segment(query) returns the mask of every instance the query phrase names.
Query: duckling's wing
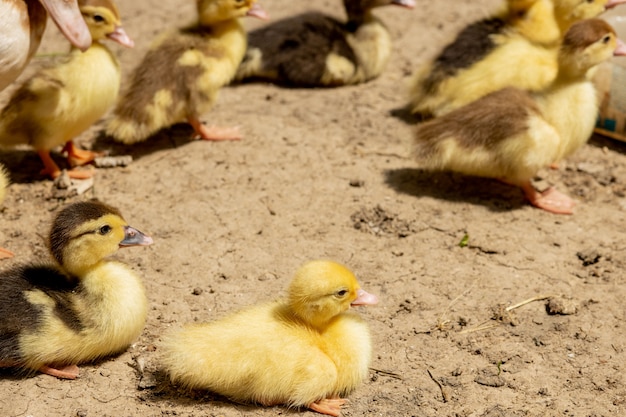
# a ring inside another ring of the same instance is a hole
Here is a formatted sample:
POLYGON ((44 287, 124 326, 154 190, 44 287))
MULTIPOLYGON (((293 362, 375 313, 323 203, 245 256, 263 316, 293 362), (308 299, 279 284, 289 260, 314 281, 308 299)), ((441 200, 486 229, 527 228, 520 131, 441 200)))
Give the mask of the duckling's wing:
POLYGON ((72 306, 72 291, 77 290, 77 284, 53 267, 43 266, 18 266, 2 273, 0 277, 0 364, 19 364, 28 352, 22 350, 28 348, 20 345, 20 335, 27 333, 37 333, 39 327, 44 321, 46 316, 51 314, 60 319, 65 326, 77 332, 81 327, 80 320, 72 306))
POLYGON ((258 73, 251 76, 263 76, 263 74, 275 74, 278 82, 299 86, 313 86, 320 85, 320 81, 325 72, 328 56, 332 54, 342 57, 357 66, 357 57, 345 38, 348 29, 343 24, 332 18, 319 13, 309 13, 286 19, 251 32, 248 36, 248 53, 244 61, 253 57, 260 52, 262 63, 258 73))
POLYGON ((4 145, 14 145, 34 142, 35 138, 46 135, 44 134, 46 124, 55 119, 60 110, 58 105, 61 99, 64 86, 62 81, 49 72, 45 71, 36 75, 27 81, 14 93, 9 102, 0 115, 0 142, 4 145))

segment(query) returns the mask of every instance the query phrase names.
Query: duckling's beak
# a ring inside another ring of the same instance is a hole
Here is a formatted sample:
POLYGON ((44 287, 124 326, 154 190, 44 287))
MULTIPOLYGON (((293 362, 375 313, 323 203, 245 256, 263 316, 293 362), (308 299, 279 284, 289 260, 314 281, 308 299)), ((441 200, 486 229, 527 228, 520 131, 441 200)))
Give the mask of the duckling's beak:
POLYGON ((119 244, 120 247, 137 246, 145 246, 149 245, 153 243, 153 239, 134 228, 130 226, 124 226, 125 236, 124 240, 119 244))
POLYGON ((130 48, 134 48, 134 42, 126 33, 122 27, 119 26, 115 28, 115 31, 107 35, 108 38, 126 47, 130 48))
MULTIPOLYGON (((415 7, 416 5, 415 1, 413 0, 392 0, 392 4, 411 9, 415 7)), ((620 0, 622 1, 626 1, 626 0, 620 0)), ((617 1, 619 0, 614 0, 617 1)))
POLYGON ((622 4, 626 3, 626 0, 609 0, 607 4, 605 6, 606 9, 610 9, 622 4))
POLYGON ((90 47, 92 41, 91 36, 84 20, 79 10, 76 0, 40 0, 60 30, 69 41, 80 50, 84 51, 90 47))
POLYGON ((250 16, 258 18, 262 20, 268 20, 269 18, 269 14, 257 3, 255 3, 248 11, 245 16, 250 16))
POLYGON ((361 289, 360 288, 357 292, 357 297, 351 304, 351 306, 368 305, 373 305, 377 304, 379 300, 377 296, 369 293, 361 289))
POLYGON ((613 56, 626 56, 626 45, 622 40, 618 38, 617 41, 617 46, 613 53, 613 56))

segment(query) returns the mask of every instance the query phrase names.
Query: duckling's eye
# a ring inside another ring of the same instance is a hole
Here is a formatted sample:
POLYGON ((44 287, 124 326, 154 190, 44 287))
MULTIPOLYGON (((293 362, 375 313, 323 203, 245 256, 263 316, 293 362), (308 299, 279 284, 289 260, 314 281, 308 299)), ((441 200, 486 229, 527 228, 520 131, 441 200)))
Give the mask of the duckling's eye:
POLYGON ((344 297, 347 293, 348 295, 348 290, 343 289, 338 291, 337 290, 336 295, 339 297, 344 297))
POLYGON ((104 235, 108 234, 111 230, 112 228, 108 225, 104 225, 99 229, 99 233, 102 235, 104 235))
POLYGON ((93 18, 94 21, 98 23, 104 22, 105 20, 103 16, 99 15, 94 15, 93 18))
POLYGON ((606 44, 610 41, 611 37, 610 35, 606 35, 602 40, 603 43, 606 44))

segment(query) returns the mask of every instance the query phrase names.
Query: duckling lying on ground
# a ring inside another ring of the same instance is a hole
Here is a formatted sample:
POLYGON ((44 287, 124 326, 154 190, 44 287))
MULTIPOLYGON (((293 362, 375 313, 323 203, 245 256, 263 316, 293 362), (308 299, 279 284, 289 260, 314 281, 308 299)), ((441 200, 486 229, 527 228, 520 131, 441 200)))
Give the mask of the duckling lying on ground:
POLYGON ((71 43, 82 50, 86 50, 92 41, 85 23, 80 14, 76 0, 26 0, 22 1, 8 0, 0 0, 0 91, 14 81, 22 72, 39 47, 46 26, 48 12, 59 28, 71 43))
POLYGON ((456 39, 443 50, 434 61, 425 65, 416 73, 412 82, 409 106, 413 114, 420 114, 425 118, 442 115, 467 104, 487 94, 509 86, 537 92, 547 88, 556 78, 558 71, 558 49, 563 35, 574 22, 597 16, 609 7, 614 7, 626 0, 508 0, 506 11, 494 17, 473 23, 460 32, 456 39))
MULTIPOLYGON (((9 183, 6 170, 2 164, 0 164, 0 204, 4 200, 6 189, 9 183)), ((13 257, 14 255, 12 252, 2 248, 0 248, 0 259, 13 257)))
POLYGON ((194 129, 196 135, 207 140, 229 140, 240 139, 239 130, 232 128, 206 127, 200 120, 201 115, 208 111, 216 100, 219 89, 231 81, 246 50, 246 33, 238 19, 244 16, 267 17, 264 11, 252 0, 197 0, 198 22, 190 26, 162 34, 157 40, 132 75, 130 86, 117 105, 114 115, 107 125, 106 133, 117 141, 127 144, 143 141, 161 129, 179 122, 188 122, 194 129))
POLYGON ((237 72, 236 80, 250 79, 263 79, 291 86, 307 87, 324 86, 336 86, 361 83, 379 76, 385 67, 391 52, 391 41, 389 33, 383 23, 373 15, 372 8, 389 5, 397 5, 412 9, 415 5, 414 0, 343 0, 348 19, 346 23, 340 22, 329 16, 314 12, 304 14, 282 20, 251 32, 248 36, 248 49, 245 57, 237 72))
POLYGON ((418 126, 416 152, 423 168, 434 170, 450 170, 469 175, 497 178, 522 188, 528 200, 535 206, 554 213, 571 214, 575 201, 552 188, 540 193, 531 185, 531 180, 538 170, 568 156, 584 144, 592 134, 598 111, 596 91, 586 74, 590 69, 615 55, 626 55, 626 46, 618 40, 613 29, 604 20, 592 19, 574 24, 567 33, 560 49, 558 76, 551 86, 542 93, 531 93, 510 87, 490 94, 466 106, 418 126))
MULTIPOLYGON (((55 178, 62 172, 50 156, 50 151, 57 146, 64 145, 71 165, 81 165, 93 160, 97 154, 76 148, 72 139, 87 129, 105 114, 116 101, 120 84, 120 69, 117 60, 111 51, 100 42, 105 39, 109 39, 131 48, 133 44, 120 25, 120 17, 116 5, 110 0, 79 0, 79 6, 93 39, 91 47, 84 53, 73 47, 65 62, 37 73, 16 91, 0 115, 0 146, 14 146, 26 143, 36 149, 44 165, 43 173, 55 178)), ((74 178, 88 178, 94 174, 88 171, 70 170, 69 175, 74 178)))
POLYGON ((78 375, 77 364, 91 361, 121 352, 137 338, 143 329, 147 313, 147 302, 142 283, 132 270, 123 264, 105 259, 121 247, 152 244, 152 239, 128 225, 117 209, 96 201, 76 203, 66 207, 56 216, 51 229, 49 244, 52 255, 57 264, 34 264, 15 267, 0 273, 0 366, 36 370, 61 378, 75 379, 78 375))
POLYGON ((304 406, 321 413, 338 416, 345 400, 340 398, 354 390, 367 376, 371 353, 371 343, 368 327, 359 316, 347 310, 352 306, 377 304, 378 299, 360 288, 355 276, 345 267, 332 261, 313 261, 301 266, 290 285, 287 300, 254 306, 212 323, 189 325, 179 330, 171 332, 164 342, 163 363, 172 380, 192 389, 206 389, 238 401, 270 405, 285 404, 292 407, 304 406))

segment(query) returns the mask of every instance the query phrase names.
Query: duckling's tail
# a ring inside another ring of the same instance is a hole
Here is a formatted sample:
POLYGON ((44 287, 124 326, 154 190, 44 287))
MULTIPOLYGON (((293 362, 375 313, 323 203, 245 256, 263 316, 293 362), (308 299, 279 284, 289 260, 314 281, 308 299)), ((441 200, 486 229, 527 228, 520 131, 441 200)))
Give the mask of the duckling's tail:
POLYGON ((151 115, 157 117, 150 117, 135 109, 129 108, 121 101, 107 125, 105 133, 116 141, 126 144, 132 144, 144 141, 165 126, 163 122, 166 118, 165 116, 151 115))

